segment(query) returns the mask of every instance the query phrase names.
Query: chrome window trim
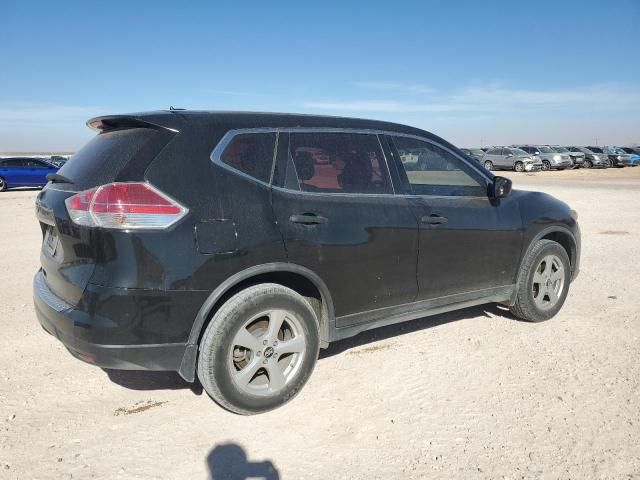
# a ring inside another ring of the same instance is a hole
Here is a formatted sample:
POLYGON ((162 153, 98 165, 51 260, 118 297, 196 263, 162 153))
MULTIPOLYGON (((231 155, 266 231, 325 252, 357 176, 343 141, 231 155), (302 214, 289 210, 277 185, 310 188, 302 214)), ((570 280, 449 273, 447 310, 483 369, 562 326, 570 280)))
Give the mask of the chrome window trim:
POLYGON ((218 166, 233 173, 259 184, 268 187, 272 185, 275 160, 277 153, 278 130, 271 128, 248 128, 246 129, 239 129, 229 130, 218 143, 212 152, 210 156, 211 161, 218 166), (254 133, 275 133, 274 150, 272 157, 272 165, 270 171, 270 177, 268 181, 264 181, 248 174, 229 165, 222 161, 221 157, 229 143, 238 135, 243 134, 250 134, 254 133))
POLYGON ((491 176, 479 165, 474 165, 447 147, 438 142, 423 136, 391 131, 375 129, 357 128, 313 127, 257 127, 255 128, 246 128, 232 129, 226 132, 211 153, 210 158, 213 163, 225 169, 262 185, 289 192, 296 192, 304 194, 354 196, 369 196, 380 197, 389 196, 417 198, 486 198, 482 196, 454 196, 432 195, 396 194, 396 187, 391 176, 389 163, 380 139, 380 135, 395 136, 410 138, 436 145, 449 153, 476 172, 490 184, 492 180, 491 176), (387 169, 387 174, 393 193, 376 194, 364 193, 315 192, 296 191, 272 185, 277 153, 277 147, 280 133, 350 133, 376 135, 387 169), (242 134, 251 134, 254 133, 276 133, 270 180, 266 182, 239 170, 223 162, 221 158, 224 151, 235 136, 242 134))

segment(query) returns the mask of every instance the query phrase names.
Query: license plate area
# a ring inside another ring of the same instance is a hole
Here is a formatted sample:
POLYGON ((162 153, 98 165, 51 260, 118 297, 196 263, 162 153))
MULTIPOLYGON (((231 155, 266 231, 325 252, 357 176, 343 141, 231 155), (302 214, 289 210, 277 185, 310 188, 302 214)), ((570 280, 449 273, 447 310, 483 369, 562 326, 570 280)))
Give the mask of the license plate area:
POLYGON ((53 257, 55 257, 59 244, 59 239, 56 228, 52 226, 48 226, 46 231, 44 240, 43 247, 46 252, 53 257))

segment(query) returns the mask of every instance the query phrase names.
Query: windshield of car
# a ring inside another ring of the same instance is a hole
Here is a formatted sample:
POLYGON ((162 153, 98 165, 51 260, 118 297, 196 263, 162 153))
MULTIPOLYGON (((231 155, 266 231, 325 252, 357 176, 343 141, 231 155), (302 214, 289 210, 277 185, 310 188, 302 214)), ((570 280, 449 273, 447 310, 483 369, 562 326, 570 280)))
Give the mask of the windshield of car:
POLYGON ((555 147, 553 147, 556 152, 563 153, 567 153, 568 151, 565 147, 557 146, 555 147))
POLYGON ((603 153, 603 150, 601 148, 597 147, 589 147, 590 150, 595 153, 603 153))
POLYGON ((474 155, 480 155, 480 156, 484 155, 485 152, 483 150, 479 149, 470 149, 470 152, 474 155))
POLYGON ((541 146, 540 148, 539 146, 539 151, 543 153, 554 153, 554 151, 550 148, 545 146, 541 146))
POLYGON ((512 147, 511 149, 510 147, 511 152, 516 156, 528 156, 529 154, 525 151, 521 149, 512 147))

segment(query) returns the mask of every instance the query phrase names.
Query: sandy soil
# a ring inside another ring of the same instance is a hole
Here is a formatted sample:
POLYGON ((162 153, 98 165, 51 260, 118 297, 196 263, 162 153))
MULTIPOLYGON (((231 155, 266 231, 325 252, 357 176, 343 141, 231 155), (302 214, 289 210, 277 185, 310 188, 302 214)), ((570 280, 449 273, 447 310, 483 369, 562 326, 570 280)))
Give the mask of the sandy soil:
POLYGON ((583 236, 582 270, 561 313, 549 322, 534 324, 520 323, 495 306, 475 308, 369 332, 325 350, 308 385, 296 399, 277 411, 254 417, 238 417, 217 407, 206 395, 169 373, 107 372, 73 359, 62 346, 38 327, 31 302, 31 279, 38 266, 40 234, 33 212, 34 191, 0 193, 0 331, 0 479, 43 478, 177 478, 322 478, 640 478, 640 385, 640 168, 619 170, 510 174, 516 187, 544 190, 570 203, 579 213, 583 236))

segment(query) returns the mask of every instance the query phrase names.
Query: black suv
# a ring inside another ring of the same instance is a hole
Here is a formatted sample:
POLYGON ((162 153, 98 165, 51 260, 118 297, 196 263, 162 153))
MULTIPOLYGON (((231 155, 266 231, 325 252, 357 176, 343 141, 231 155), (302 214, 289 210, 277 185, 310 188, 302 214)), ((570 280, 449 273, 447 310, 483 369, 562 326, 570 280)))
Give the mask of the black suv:
POLYGON ((87 122, 100 133, 58 171, 37 198, 36 209, 43 236, 41 267, 33 280, 36 313, 44 329, 58 338, 76 358, 105 368, 173 370, 190 382, 198 378, 213 399, 233 412, 248 414, 271 410, 292 398, 305 385, 322 347, 368 329, 489 302, 507 304, 515 316, 530 321, 548 320, 560 310, 579 265, 580 235, 574 210, 543 192, 512 191, 509 179, 494 176, 446 141, 423 130, 386 122, 305 115, 176 111, 100 117, 87 122))

